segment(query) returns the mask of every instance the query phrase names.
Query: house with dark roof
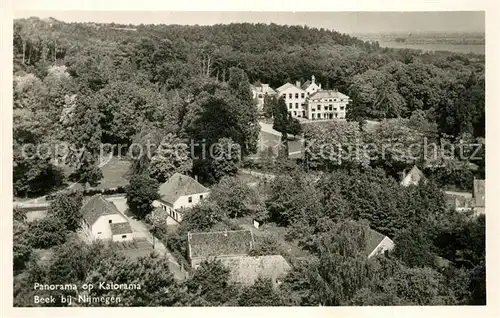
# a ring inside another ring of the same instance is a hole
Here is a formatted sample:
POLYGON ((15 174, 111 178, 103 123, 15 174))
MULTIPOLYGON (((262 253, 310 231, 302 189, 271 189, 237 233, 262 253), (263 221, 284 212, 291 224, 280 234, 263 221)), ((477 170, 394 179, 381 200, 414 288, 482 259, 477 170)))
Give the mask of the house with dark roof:
POLYGON ((188 233, 188 248, 189 258, 193 269, 197 269, 203 261, 219 260, 225 266, 230 270, 230 277, 231 281, 245 285, 252 285, 258 277, 268 278, 272 280, 275 285, 279 284, 281 279, 286 275, 291 268, 287 261, 280 255, 249 256, 250 250, 254 247, 255 242, 252 230, 226 230, 224 231, 218 231, 194 233, 188 233))
POLYGON ((421 182, 426 182, 427 180, 425 176, 421 170, 415 165, 413 167, 407 175, 406 172, 403 172, 403 177, 401 182, 401 186, 402 185, 406 187, 412 185, 417 185, 421 182))
POLYGON ((128 241, 133 240, 133 232, 126 217, 119 211, 113 203, 108 201, 101 195, 98 194, 92 197, 86 202, 82 206, 81 210, 83 218, 82 225, 83 230, 91 241, 97 240, 128 241))
POLYGON ((188 233, 188 254, 192 268, 196 269, 203 261, 207 260, 231 258, 243 256, 247 256, 250 251, 255 245, 253 234, 251 230, 227 230, 223 231, 204 232, 194 233, 188 233))
POLYGON ((209 195, 210 190, 202 185, 196 180, 188 176, 178 173, 174 173, 165 183, 160 186, 159 191, 160 199, 153 202, 153 206, 160 208, 167 212, 167 224, 171 225, 175 225, 181 222, 183 217, 182 209, 192 207, 199 203, 209 195))
POLYGON ((475 207, 475 215, 485 214, 485 180, 474 179, 473 188, 473 192, 475 207))
POLYGON ((365 252, 368 258, 374 257, 375 256, 387 252, 385 251, 390 251, 394 248, 395 244, 391 239, 384 235, 374 230, 369 229, 366 234, 366 248, 365 252))

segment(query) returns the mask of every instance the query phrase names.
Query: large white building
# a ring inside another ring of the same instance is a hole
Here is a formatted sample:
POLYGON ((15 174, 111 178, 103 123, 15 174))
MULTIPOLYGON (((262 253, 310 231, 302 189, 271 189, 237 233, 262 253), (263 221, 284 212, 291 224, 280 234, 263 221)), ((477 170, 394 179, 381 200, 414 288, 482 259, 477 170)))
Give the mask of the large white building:
POLYGON ((307 97, 307 91, 301 88, 300 82, 296 82, 296 86, 290 83, 287 83, 276 89, 278 96, 284 98, 288 111, 293 117, 297 118, 301 118, 305 117, 305 113, 304 108, 306 103, 307 97))
POLYGON ((327 120, 342 119, 346 118, 347 106, 350 101, 350 97, 335 90, 323 90, 320 83, 316 83, 314 74, 311 78, 302 85, 298 80, 295 85, 287 83, 276 89, 278 96, 284 99, 289 113, 295 118, 303 118, 311 120, 327 120))

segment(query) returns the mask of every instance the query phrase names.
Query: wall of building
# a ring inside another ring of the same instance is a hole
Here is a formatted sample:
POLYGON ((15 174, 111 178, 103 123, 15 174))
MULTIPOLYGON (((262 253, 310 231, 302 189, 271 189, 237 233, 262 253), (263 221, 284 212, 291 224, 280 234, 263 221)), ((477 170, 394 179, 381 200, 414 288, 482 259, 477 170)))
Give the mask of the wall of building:
POLYGON ((334 119, 344 119, 346 116, 346 112, 348 101, 339 101, 341 100, 334 101, 334 98, 329 98, 318 101, 310 100, 308 104, 306 117, 311 120, 334 119), (329 100, 332 99, 332 101, 329 100))
POLYGON ((207 197, 208 197, 209 193, 210 192, 207 192, 203 193, 199 193, 187 196, 182 196, 177 199, 173 206, 174 209, 189 208, 197 204, 202 200, 207 197))
POLYGON ((125 233, 127 234, 122 234, 114 235, 112 236, 112 240, 115 242, 132 241, 133 239, 133 234, 131 233, 125 233))
POLYGON ((306 103, 307 97, 307 92, 297 87, 292 87, 280 92, 279 95, 284 98, 287 108, 288 112, 294 117, 298 117, 300 118, 304 117, 305 113, 304 114, 305 109, 304 107, 306 103))
POLYGON ((111 223, 122 223, 127 222, 126 218, 120 214, 114 214, 110 215, 100 216, 92 226, 91 230, 92 234, 91 237, 93 240, 98 239, 111 239, 112 235, 109 221, 111 220, 111 223))

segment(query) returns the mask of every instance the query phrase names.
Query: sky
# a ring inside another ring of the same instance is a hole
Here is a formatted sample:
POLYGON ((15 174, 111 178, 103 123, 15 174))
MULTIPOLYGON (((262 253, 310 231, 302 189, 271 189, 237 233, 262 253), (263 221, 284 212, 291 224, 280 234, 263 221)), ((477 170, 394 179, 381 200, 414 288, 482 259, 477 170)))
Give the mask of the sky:
POLYGON ((305 25, 312 27, 331 29, 344 33, 426 32, 438 31, 443 32, 485 32, 485 14, 481 11, 441 11, 419 12, 307 12, 251 12, 247 11, 233 12, 192 12, 182 11, 176 12, 142 11, 17 11, 13 18, 21 18, 35 16, 42 18, 52 17, 58 20, 69 22, 97 22, 102 23, 113 22, 121 24, 175 24, 192 25, 197 24, 202 25, 225 24, 234 22, 271 23, 286 25, 305 25))

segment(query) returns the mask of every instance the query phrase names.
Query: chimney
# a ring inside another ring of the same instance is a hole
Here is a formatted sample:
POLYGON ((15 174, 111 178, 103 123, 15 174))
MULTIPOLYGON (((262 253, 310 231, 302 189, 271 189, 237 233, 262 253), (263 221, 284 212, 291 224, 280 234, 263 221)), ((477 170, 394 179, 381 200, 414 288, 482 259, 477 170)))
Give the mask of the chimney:
POLYGON ((270 84, 261 84, 262 86, 262 90, 265 91, 268 89, 269 85, 270 84))
POLYGON ((198 180, 198 176, 196 175, 195 174, 194 178, 197 182, 198 180))
POLYGON ((300 88, 301 86, 301 82, 300 81, 296 81, 296 87, 300 88))
POLYGON ((227 229, 227 227, 224 231, 224 236, 227 237, 228 236, 227 229))
POLYGON ((312 84, 316 83, 315 82, 315 77, 316 76, 312 75, 311 80, 312 84))
POLYGON ((321 90, 321 84, 318 84, 319 89, 321 90))

